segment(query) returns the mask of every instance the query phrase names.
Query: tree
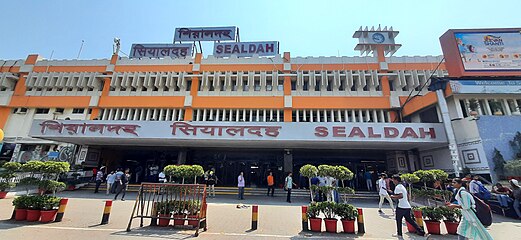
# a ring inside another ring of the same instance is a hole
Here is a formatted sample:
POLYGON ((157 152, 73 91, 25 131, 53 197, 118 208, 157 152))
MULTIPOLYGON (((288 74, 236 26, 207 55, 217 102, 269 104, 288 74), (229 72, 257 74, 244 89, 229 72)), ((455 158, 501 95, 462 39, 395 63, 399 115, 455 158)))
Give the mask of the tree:
POLYGON ((190 177, 194 177, 194 184, 197 184, 197 177, 203 176, 204 174, 204 170, 202 166, 198 165, 192 165, 190 169, 190 177))
POLYGON ((310 190, 311 201, 313 202, 314 200, 313 194, 311 186, 311 178, 316 177, 318 173, 318 169, 314 166, 309 164, 306 164, 300 168, 300 174, 305 177, 307 177, 309 182, 310 190))
POLYGON ((431 182, 435 180, 435 176, 433 172, 428 170, 418 170, 413 173, 420 179, 420 181, 424 183, 424 187, 426 190, 427 186, 426 182, 431 182))

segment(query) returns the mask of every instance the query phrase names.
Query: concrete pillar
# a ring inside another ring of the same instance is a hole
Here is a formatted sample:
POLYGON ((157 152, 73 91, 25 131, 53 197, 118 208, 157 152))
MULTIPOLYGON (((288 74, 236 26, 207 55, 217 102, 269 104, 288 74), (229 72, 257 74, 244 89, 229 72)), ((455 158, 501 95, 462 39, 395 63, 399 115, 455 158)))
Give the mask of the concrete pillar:
POLYGON ((285 149, 284 152, 284 171, 285 173, 292 172, 293 172, 293 158, 291 150, 287 149, 285 149))
POLYGON ((184 164, 186 163, 187 151, 188 150, 180 150, 178 154, 177 163, 179 165, 184 164))
POLYGON ((512 113, 510 109, 510 105, 507 99, 503 99, 503 103, 505 111, 505 115, 512 115, 512 113))

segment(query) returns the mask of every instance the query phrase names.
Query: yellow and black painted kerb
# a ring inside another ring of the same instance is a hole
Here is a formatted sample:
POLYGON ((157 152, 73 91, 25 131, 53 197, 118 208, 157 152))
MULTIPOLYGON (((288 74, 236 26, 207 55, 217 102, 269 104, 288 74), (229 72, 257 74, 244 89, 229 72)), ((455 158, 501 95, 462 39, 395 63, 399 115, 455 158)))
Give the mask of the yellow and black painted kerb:
POLYGON ((302 227, 303 231, 307 231, 309 230, 308 225, 307 211, 308 207, 303 205, 302 208, 302 227))
POLYGON ((66 206, 68 202, 68 200, 67 198, 63 198, 60 200, 59 207, 59 208, 56 215, 55 222, 60 222, 62 221, 66 206))
POLYGON ((424 229, 424 224, 423 222, 422 213, 421 209, 417 209, 413 210, 413 212, 416 222, 421 229, 424 229))
POLYGON ((107 200, 105 204, 105 206, 101 223, 101 225, 108 224, 109 220, 110 213, 112 205, 112 200, 107 200))
POLYGON ((13 211, 11 218, 11 220, 14 220, 15 218, 16 212, 16 208, 14 208, 13 211))
POLYGON ((363 209, 361 208, 359 208, 357 209, 358 213, 357 221, 358 223, 358 234, 364 234, 365 232, 364 220, 363 213, 363 209))
POLYGON ((151 222, 150 226, 157 226, 157 221, 158 217, 157 219, 158 214, 157 207, 157 202, 153 202, 152 209, 152 213, 151 213, 152 215, 151 222))
POLYGON ((252 208, 252 225, 251 229, 254 230, 256 230, 258 226, 258 207, 257 205, 253 205, 252 208))

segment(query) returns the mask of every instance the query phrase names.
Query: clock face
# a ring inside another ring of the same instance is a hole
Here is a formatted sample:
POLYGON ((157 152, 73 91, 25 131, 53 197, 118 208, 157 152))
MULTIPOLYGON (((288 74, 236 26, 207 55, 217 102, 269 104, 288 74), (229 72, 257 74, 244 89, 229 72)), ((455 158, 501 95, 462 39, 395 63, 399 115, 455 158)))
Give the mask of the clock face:
POLYGON ((385 40, 385 38, 383 34, 379 33, 374 33, 372 36, 372 40, 377 43, 383 43, 385 40))

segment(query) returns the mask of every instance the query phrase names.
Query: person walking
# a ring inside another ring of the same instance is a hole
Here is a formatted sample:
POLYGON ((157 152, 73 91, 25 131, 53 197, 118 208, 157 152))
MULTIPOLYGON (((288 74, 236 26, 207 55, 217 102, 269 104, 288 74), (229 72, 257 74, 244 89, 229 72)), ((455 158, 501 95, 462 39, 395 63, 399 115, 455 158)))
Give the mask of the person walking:
POLYGON ((207 184, 207 185, 209 188, 209 196, 215 198, 215 185, 217 181, 217 178, 214 172, 212 171, 210 171, 208 175, 207 184))
POLYGON ((366 181, 367 190, 370 191, 372 191, 373 187, 372 180, 372 175, 370 171, 366 171, 364 175, 364 178, 366 181))
POLYGON ((462 217, 459 225, 457 230, 458 238, 460 240, 469 239, 490 240, 494 239, 490 235, 477 217, 475 213, 475 201, 471 193, 468 192, 463 185, 463 181, 457 177, 452 180, 452 184, 457 190, 456 199, 459 204, 452 204, 447 201, 446 206, 452 209, 455 208, 461 208, 462 217))
POLYGON ((380 178, 377 183, 378 184, 379 192, 379 197, 380 199, 379 204, 379 208, 378 212, 381 213, 383 213, 382 209, 382 204, 384 203, 384 199, 386 199, 389 203, 394 215, 395 210, 393 201, 392 200, 389 195, 388 191, 392 190, 388 187, 386 179, 387 179, 387 175, 384 173, 383 172, 380 176, 380 178))
POLYGON ((121 168, 118 168, 115 174, 115 181, 112 187, 111 192, 111 193, 115 194, 117 191, 120 185, 121 179, 124 174, 124 173, 121 168))
MULTIPOLYGON (((398 199, 398 205, 396 211, 395 217, 397 229, 397 234, 394 236, 402 237, 402 221, 404 217, 406 221, 416 229, 416 233, 421 236, 425 235, 423 228, 419 227, 415 220, 412 219, 411 214, 411 206, 408 200, 408 193, 406 189, 402 184, 401 176, 397 175, 393 175, 392 180, 396 186, 393 194, 390 198, 398 199)), ((387 190, 391 193, 393 191, 387 190)))
POLYGON ((521 219, 521 213, 520 208, 521 208, 520 204, 521 200, 521 187, 519 184, 518 180, 514 179, 512 179, 508 182, 510 182, 512 189, 512 193, 514 201, 513 206, 514 209, 518 217, 518 219, 521 219))
POLYGON ((267 177, 267 181, 268 187, 267 192, 267 196, 270 196, 270 190, 271 192, 271 197, 274 197, 274 191, 275 187, 273 174, 271 171, 267 177))
POLYGON ((126 169, 124 174, 122 174, 118 184, 118 187, 117 192, 114 198, 115 201, 121 192, 122 194, 123 192, 121 199, 123 201, 125 201, 124 197, 125 197, 129 180, 129 175, 130 177, 129 170, 130 169, 126 169))
POLYGON ((103 174, 104 176, 103 171, 104 167, 101 167, 99 171, 98 170, 95 177, 96 183, 96 185, 94 193, 98 193, 99 192, 99 188, 101 184, 103 181, 103 174))
POLYGON ((244 173, 242 172, 240 172, 240 175, 238 177, 238 198, 239 200, 243 200, 244 198, 244 192, 245 184, 244 173))
POLYGON ((111 171, 109 175, 108 173, 106 180, 107 184, 106 195, 107 195, 114 192, 113 187, 116 177, 116 176, 114 171, 111 171))
POLYGON ((293 183, 292 174, 292 172, 289 172, 288 175, 285 180, 285 184, 284 185, 287 192, 287 198, 286 202, 291 203, 291 192, 293 185, 297 186, 295 185, 297 184, 293 183))

